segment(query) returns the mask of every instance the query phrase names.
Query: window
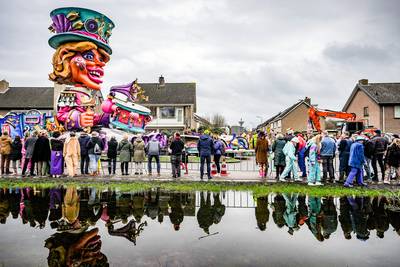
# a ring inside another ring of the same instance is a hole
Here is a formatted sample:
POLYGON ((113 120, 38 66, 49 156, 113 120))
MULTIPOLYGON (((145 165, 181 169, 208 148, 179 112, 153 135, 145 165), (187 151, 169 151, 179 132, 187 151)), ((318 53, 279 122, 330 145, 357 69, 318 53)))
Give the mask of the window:
POLYGON ((160 110, 160 118, 163 119, 175 119, 176 115, 175 114, 175 107, 161 107, 160 110))
POLYGON ((151 115, 154 119, 157 118, 157 107, 153 106, 150 106, 149 108, 151 112, 151 115))
POLYGON ((277 123, 278 127, 281 127, 281 121, 280 119, 277 123))
POLYGON ((178 122, 182 122, 183 120, 183 111, 180 107, 180 109, 177 109, 177 120, 178 122))
POLYGON ((364 107, 363 109, 364 117, 368 117, 369 116, 369 112, 368 107, 364 107))
POLYGON ((396 105, 398 106, 394 106, 394 118, 400 118, 400 105, 396 105))

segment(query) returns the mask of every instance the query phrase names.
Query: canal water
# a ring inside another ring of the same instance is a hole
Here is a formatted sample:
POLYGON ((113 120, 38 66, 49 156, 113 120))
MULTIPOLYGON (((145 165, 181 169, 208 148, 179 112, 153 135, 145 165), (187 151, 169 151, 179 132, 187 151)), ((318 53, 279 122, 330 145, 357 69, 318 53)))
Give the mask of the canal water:
POLYGON ((192 192, 188 193, 163 191, 156 189, 140 192, 125 192, 90 188, 61 187, 49 189, 26 188, 12 189, 2 188, 0 194, 0 266, 208 266, 400 266, 400 200, 395 197, 314 197, 295 194, 271 194, 263 196, 254 196, 248 192, 192 192))

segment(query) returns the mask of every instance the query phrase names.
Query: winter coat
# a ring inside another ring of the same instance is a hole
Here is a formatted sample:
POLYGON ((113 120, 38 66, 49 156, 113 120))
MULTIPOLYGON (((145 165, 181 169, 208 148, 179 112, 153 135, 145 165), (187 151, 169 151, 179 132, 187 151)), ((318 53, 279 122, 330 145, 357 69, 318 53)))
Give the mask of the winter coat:
POLYGON ((104 148, 102 140, 98 137, 91 137, 89 141, 86 146, 89 155, 92 154, 92 155, 96 153, 94 153, 94 148, 97 143, 101 150, 105 149, 104 148))
POLYGON ((334 156, 335 154, 336 148, 336 144, 334 140, 330 137, 324 137, 321 142, 321 146, 320 153, 321 156, 334 156))
POLYGON ((214 143, 214 154, 217 155, 223 155, 225 150, 224 148, 224 144, 220 140, 216 140, 214 143))
POLYGON ((307 144, 305 140, 302 136, 297 136, 297 137, 299 141, 298 145, 298 149, 299 151, 306 147, 307 144))
POLYGON ((88 152, 87 145, 91 138, 87 135, 82 135, 78 138, 79 144, 80 142, 81 154, 83 156, 87 156, 88 154, 88 152))
POLYGON ((114 139, 110 139, 112 140, 108 141, 108 144, 107 157, 111 159, 112 158, 116 158, 118 153, 118 142, 114 139))
POLYGON ((288 142, 287 142, 282 150, 286 157, 286 160, 291 160, 293 161, 297 159, 295 154, 296 152, 296 148, 294 144, 290 141, 288 142))
POLYGON ((62 151, 63 149, 64 144, 62 140, 54 138, 53 137, 50 141, 51 149, 53 151, 62 151))
POLYGON ((30 137, 26 139, 24 143, 24 147, 26 152, 25 153, 25 158, 30 159, 33 157, 34 148, 37 140, 39 138, 35 137, 30 137))
POLYGON ((371 140, 374 144, 374 154, 383 154, 386 150, 388 146, 388 140, 386 138, 379 136, 374 136, 371 140))
POLYGON ((370 140, 366 140, 364 143, 364 153, 365 157, 369 158, 370 160, 373 157, 375 148, 374 146, 374 142, 373 142, 370 140))
POLYGON ((350 154, 349 163, 348 165, 352 167, 361 169, 363 165, 365 160, 364 153, 364 145, 358 142, 354 142, 356 143, 353 143, 350 150, 350 154))
POLYGON ((18 141, 14 140, 11 145, 11 152, 9 156, 9 159, 14 161, 23 159, 22 158, 22 144, 21 140, 18 141))
POLYGON ((72 156, 76 156, 80 157, 81 156, 80 152, 81 152, 79 141, 76 137, 69 137, 65 142, 63 150, 63 156, 65 157, 72 156))
POLYGON ((285 160, 285 156, 282 151, 286 143, 285 139, 283 138, 278 139, 273 143, 272 148, 273 153, 274 151, 274 165, 277 166, 284 166, 286 165, 285 160))
POLYGON ((207 156, 211 156, 213 153, 214 148, 212 139, 211 139, 209 135, 202 135, 199 140, 197 146, 200 156, 207 157, 207 156))
POLYGON ((348 139, 342 139, 339 143, 338 147, 339 155, 344 155, 342 154, 350 153, 350 148, 353 142, 352 140, 348 139))
POLYGON ((171 143, 170 147, 172 156, 173 155, 178 155, 178 156, 182 155, 182 152, 184 148, 184 144, 182 140, 180 139, 174 139, 171 143))
POLYGON ((121 162, 130 162, 131 160, 132 149, 132 145, 128 140, 124 139, 119 143, 118 148, 119 153, 120 151, 120 158, 119 158, 121 162))
POLYGON ((160 155, 161 147, 161 145, 159 141, 154 139, 147 143, 145 147, 147 152, 149 156, 156 156, 160 155))
POLYGON ((400 147, 393 143, 388 147, 388 148, 385 160, 388 165, 396 168, 400 167, 400 147))
POLYGON ((35 144, 33 154, 33 158, 34 162, 39 162, 44 161, 46 162, 50 160, 50 144, 49 139, 45 136, 40 136, 37 140, 35 144))
POLYGON ((261 197, 257 198, 257 205, 255 209, 255 215, 258 226, 260 229, 260 230, 264 230, 260 227, 266 227, 267 223, 269 220, 269 215, 270 213, 268 207, 268 198, 266 197, 261 197))
POLYGON ((2 135, 0 138, 0 154, 3 155, 9 155, 11 153, 11 149, 12 139, 7 135, 2 135))
POLYGON ((134 156, 133 161, 136 162, 143 162, 145 159, 145 146, 144 142, 141 138, 137 138, 134 142, 133 147, 134 145, 134 156))
POLYGON ((269 145, 268 144, 268 140, 266 139, 259 138, 257 141, 255 150, 256 154, 256 162, 262 164, 263 164, 267 163, 268 159, 268 149, 269 145))

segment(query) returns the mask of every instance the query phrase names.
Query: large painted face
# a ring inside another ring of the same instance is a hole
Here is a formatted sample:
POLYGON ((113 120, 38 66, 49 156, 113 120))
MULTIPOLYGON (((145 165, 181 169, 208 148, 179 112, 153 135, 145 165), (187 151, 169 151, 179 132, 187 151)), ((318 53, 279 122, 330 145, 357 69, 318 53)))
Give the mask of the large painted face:
POLYGON ((105 60, 102 55, 99 51, 95 49, 91 49, 81 53, 78 52, 70 61, 70 65, 72 76, 72 80, 73 82, 95 90, 100 90, 100 85, 103 81, 102 80, 104 73, 103 68, 105 65, 105 60))

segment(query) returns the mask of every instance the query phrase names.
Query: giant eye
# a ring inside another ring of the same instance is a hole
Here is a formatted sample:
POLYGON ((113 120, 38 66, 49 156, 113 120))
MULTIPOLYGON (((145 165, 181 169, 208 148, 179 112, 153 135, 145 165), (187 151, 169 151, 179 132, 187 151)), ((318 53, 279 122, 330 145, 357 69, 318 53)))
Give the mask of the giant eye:
POLYGON ((90 51, 88 51, 82 54, 82 56, 83 58, 90 61, 94 61, 94 53, 90 51))

